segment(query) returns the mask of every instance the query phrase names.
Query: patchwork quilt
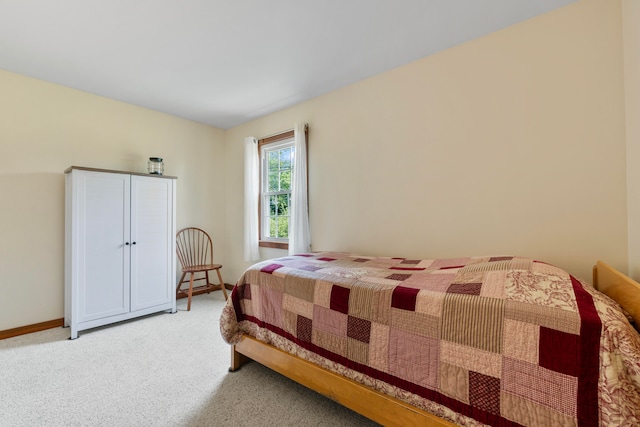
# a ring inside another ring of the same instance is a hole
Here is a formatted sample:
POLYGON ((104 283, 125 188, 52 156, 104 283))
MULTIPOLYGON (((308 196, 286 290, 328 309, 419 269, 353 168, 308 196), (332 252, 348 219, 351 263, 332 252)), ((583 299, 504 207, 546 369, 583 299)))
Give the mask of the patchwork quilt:
POLYGON ((248 269, 235 286, 223 312, 220 325, 223 337, 231 345, 247 334, 460 425, 549 426, 640 425, 640 338, 618 305, 586 283, 547 263, 520 257, 483 257, 429 260, 361 256, 347 253, 323 252, 284 257, 259 263, 248 269))

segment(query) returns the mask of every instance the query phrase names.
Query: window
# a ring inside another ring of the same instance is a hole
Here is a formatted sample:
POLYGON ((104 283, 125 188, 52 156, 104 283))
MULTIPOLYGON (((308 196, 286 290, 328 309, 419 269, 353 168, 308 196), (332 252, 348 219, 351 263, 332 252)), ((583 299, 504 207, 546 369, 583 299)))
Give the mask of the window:
MULTIPOLYGON (((292 190, 293 172, 295 164, 294 130, 259 140, 258 144, 260 163, 260 186, 259 211, 259 246, 285 249, 289 249, 289 237, 290 211, 292 196, 292 190)), ((308 142, 308 127, 304 126, 305 138, 308 142)))
POLYGON ((260 166, 260 246, 273 247, 287 249, 288 245, 291 195, 291 185, 295 156, 293 132, 288 132, 260 140, 259 144, 260 166))
POLYGON ((262 209, 261 218, 261 240, 287 243, 289 235, 288 230, 289 226, 291 194, 291 183, 294 161, 294 152, 293 139, 280 142, 272 143, 261 147, 261 205, 262 209))

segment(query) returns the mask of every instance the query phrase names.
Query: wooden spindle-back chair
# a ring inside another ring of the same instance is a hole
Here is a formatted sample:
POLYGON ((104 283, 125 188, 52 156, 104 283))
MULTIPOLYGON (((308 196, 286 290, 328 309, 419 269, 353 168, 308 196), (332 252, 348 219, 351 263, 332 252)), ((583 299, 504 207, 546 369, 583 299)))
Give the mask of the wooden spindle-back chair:
POLYGON ((176 298, 187 296, 188 300, 187 310, 190 310, 192 296, 195 288, 196 293, 209 292, 220 289, 223 291, 225 299, 228 298, 224 283, 220 271, 222 264, 213 264, 213 246, 211 237, 202 229, 194 227, 188 227, 179 231, 176 236, 176 246, 177 256, 182 268, 182 275, 178 283, 176 290, 176 298), (209 271, 216 270, 219 281, 219 285, 212 284, 209 279, 209 271), (205 280, 205 284, 194 288, 194 282, 200 280, 205 280), (189 286, 188 290, 182 289, 182 285, 189 281, 189 286), (204 273, 204 277, 195 278, 195 273, 204 273), (184 280, 188 272, 190 275, 189 280, 184 280))

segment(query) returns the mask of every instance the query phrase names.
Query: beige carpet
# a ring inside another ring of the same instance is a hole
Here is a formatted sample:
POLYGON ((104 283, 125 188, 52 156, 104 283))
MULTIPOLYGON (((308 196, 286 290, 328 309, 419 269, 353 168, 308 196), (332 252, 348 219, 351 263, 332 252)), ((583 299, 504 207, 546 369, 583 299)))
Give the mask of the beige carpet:
POLYGON ((135 320, 81 332, 77 340, 68 340, 69 329, 58 328, 0 341, 0 426, 299 426, 372 426, 376 424, 256 363, 250 363, 234 374, 229 372, 229 346, 221 340, 219 329, 219 316, 225 300, 220 292, 194 297, 191 312, 186 312, 186 300, 179 300, 177 314, 160 313, 135 320))

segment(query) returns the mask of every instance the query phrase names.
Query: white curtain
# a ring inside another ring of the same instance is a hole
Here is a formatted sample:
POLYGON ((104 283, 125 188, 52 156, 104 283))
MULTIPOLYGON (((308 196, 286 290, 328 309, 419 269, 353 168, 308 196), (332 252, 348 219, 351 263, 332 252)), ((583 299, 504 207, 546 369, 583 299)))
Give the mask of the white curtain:
POLYGON ((310 252, 310 238, 308 214, 307 179, 307 151, 305 129, 305 123, 296 123, 294 127, 294 135, 295 159, 292 183, 292 194, 289 230, 289 254, 291 255, 310 252))
POLYGON ((248 136, 245 140, 245 155, 244 170, 245 174, 244 193, 244 257, 245 261, 257 261, 260 257, 258 243, 258 221, 259 185, 259 167, 258 148, 257 139, 248 136))

